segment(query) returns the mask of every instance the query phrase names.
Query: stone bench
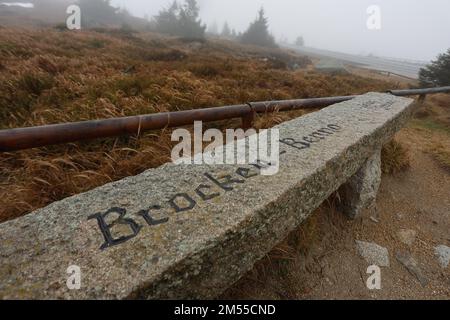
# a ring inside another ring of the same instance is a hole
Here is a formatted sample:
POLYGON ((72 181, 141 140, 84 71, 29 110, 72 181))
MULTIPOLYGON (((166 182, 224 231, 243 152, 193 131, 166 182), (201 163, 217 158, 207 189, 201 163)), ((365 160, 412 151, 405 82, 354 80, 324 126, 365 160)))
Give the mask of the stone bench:
POLYGON ((229 166, 187 165, 167 164, 143 173, 52 204, 29 215, 0 225, 0 298, 39 299, 119 299, 214 298, 245 274, 260 259, 302 222, 334 192, 340 188, 345 209, 352 217, 374 202, 380 179, 380 149, 408 120, 413 110, 412 100, 384 94, 371 93, 279 125, 281 143, 279 173, 272 176, 261 176, 256 166, 244 165, 229 166), (81 289, 69 290, 66 284, 68 266, 79 266, 81 273, 81 289))

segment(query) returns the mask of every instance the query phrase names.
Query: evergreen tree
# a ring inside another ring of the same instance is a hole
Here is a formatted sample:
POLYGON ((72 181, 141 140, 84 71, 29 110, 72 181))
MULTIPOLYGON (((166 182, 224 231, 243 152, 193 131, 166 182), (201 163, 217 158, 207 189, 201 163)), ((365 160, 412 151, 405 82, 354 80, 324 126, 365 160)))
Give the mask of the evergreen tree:
POLYGON ((86 27, 96 27, 109 26, 118 24, 120 20, 117 14, 118 12, 118 8, 113 7, 110 2, 110 0, 79 0, 79 4, 82 14, 81 16, 82 20, 82 25, 86 27))
POLYGON ((185 0, 185 3, 182 7, 179 14, 179 31, 177 35, 186 38, 203 39, 205 34, 206 26, 202 25, 201 21, 199 18, 199 8, 196 0, 185 0))
POLYGON ((179 5, 175 0, 169 8, 161 10, 158 16, 155 17, 156 31, 167 34, 176 34, 179 27, 178 24, 179 5))
POLYGON ((199 19, 199 8, 196 0, 185 0, 184 4, 180 6, 175 0, 171 6, 167 9, 160 11, 159 15, 155 17, 156 30, 162 33, 178 36, 186 38, 203 39, 205 34, 206 26, 203 25, 199 19))
POLYGON ((248 44, 252 44, 261 46, 272 47, 277 47, 273 36, 269 33, 268 26, 268 20, 265 16, 264 8, 261 8, 259 12, 256 20, 252 23, 250 25, 246 32, 245 31, 241 38, 241 42, 248 44))
POLYGON ((214 35, 218 35, 219 33, 219 29, 217 24, 218 23, 214 21, 213 23, 208 26, 208 33, 214 35))
POLYGON ((231 34, 231 31, 229 26, 227 22, 225 22, 223 27, 221 35, 226 38, 230 38, 231 34))
POLYGON ((302 36, 301 36, 297 37, 297 38, 295 42, 296 47, 297 46, 302 46, 300 47, 304 46, 304 40, 302 36))
POLYGON ((449 48, 446 53, 439 55, 436 61, 432 61, 429 65, 421 69, 419 73, 419 78, 421 85, 426 86, 450 86, 450 50, 449 48))

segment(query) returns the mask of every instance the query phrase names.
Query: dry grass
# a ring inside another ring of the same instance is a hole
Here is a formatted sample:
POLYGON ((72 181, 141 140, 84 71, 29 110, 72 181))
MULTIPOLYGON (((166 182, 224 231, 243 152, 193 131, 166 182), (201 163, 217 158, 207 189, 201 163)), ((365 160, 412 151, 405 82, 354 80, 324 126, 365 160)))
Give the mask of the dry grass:
POLYGON ((450 131, 450 95, 446 94, 437 94, 429 97, 428 96, 425 102, 416 113, 414 121, 412 123, 412 127, 425 133, 428 137, 427 141, 428 141, 425 151, 441 166, 450 172, 450 147, 449 143, 450 131))
POLYGON ((443 144, 440 143, 436 143, 432 148, 430 148, 429 152, 432 156, 442 167, 450 172, 450 149, 446 148, 443 144))
POLYGON ((427 97, 426 102, 422 104, 418 110, 415 115, 415 124, 424 128, 432 130, 436 130, 445 132, 450 133, 450 94, 435 94, 427 97))
POLYGON ((402 171, 407 170, 410 166, 410 159, 408 151, 406 147, 398 142, 394 139, 393 139, 383 147, 382 152, 382 172, 385 174, 395 174, 402 171))
MULTIPOLYGON (((280 50, 259 49, 216 40, 199 43, 182 42, 172 38, 166 38, 153 34, 133 34, 125 32, 106 30, 75 32, 64 32, 53 30, 28 31, 2 28, 0 32, 0 128, 10 128, 142 114, 243 103, 250 101, 314 97, 363 93, 369 91, 383 91, 397 86, 393 83, 372 80, 356 76, 346 75, 333 77, 300 69, 292 72, 289 66, 294 63, 303 68, 308 65, 308 59, 280 50)), ((14 218, 55 201, 157 166, 167 161, 170 154, 170 130, 147 133, 139 137, 125 137, 0 154, 0 221, 14 218)), ((265 115, 258 119, 257 127, 267 127, 301 114, 301 111, 285 114, 265 115)), ((239 126, 239 121, 221 123, 220 126, 239 126)))

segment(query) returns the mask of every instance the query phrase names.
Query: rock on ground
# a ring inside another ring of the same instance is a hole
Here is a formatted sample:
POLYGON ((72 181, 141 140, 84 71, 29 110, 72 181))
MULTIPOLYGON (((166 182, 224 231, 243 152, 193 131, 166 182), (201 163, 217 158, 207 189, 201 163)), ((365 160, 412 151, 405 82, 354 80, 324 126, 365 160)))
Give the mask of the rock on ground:
POLYGON ((440 245, 435 248, 435 255, 438 257, 439 263, 443 269, 447 268, 450 262, 450 247, 444 245, 440 245))
POLYGON ((406 229, 402 229, 398 231, 398 236, 400 241, 405 244, 409 246, 411 246, 415 241, 417 234, 418 233, 414 230, 406 229))
POLYGON ((409 252, 397 252, 396 255, 396 259, 414 276, 415 276, 422 286, 426 286, 428 283, 428 281, 423 274, 417 262, 411 255, 409 252))
POLYGON ((367 263, 379 266, 380 267, 390 267, 389 254, 387 248, 378 245, 374 243, 365 242, 361 241, 356 241, 358 251, 361 256, 365 259, 367 263))

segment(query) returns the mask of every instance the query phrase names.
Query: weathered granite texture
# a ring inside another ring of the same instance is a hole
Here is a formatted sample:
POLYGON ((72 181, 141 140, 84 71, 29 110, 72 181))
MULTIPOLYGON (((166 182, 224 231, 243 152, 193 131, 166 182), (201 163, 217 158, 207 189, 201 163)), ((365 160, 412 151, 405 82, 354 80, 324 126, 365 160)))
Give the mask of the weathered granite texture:
POLYGON ((444 269, 447 268, 450 263, 450 247, 444 245, 440 245, 436 247, 435 248, 435 254, 438 258, 440 266, 444 269))
POLYGON ((414 258, 409 251, 398 251, 395 255, 397 260, 418 280, 423 287, 427 286, 428 282, 427 278, 424 275, 419 265, 419 264, 414 258))
POLYGON ((375 243, 369 242, 360 241, 356 241, 357 248, 360 255, 365 259, 367 263, 379 266, 380 267, 389 267, 390 265, 389 253, 387 248, 381 246, 375 243))
POLYGON ((375 204, 378 191, 381 181, 381 148, 375 151, 366 161, 354 176, 349 179, 349 181, 342 186, 339 191, 341 198, 341 205, 343 210, 349 217, 354 218, 361 214, 362 210, 370 208, 375 204))
POLYGON ((384 94, 371 93, 279 125, 281 142, 280 171, 274 176, 261 176, 257 168, 249 165, 222 166, 168 164, 73 197, 52 204, 27 216, 0 225, 0 298, 68 299, 185 298, 213 298, 236 281, 335 191, 358 171, 369 158, 405 124, 413 110, 412 100, 384 94), (66 285, 67 268, 72 265, 80 266, 81 274, 81 290, 69 290, 66 285))

